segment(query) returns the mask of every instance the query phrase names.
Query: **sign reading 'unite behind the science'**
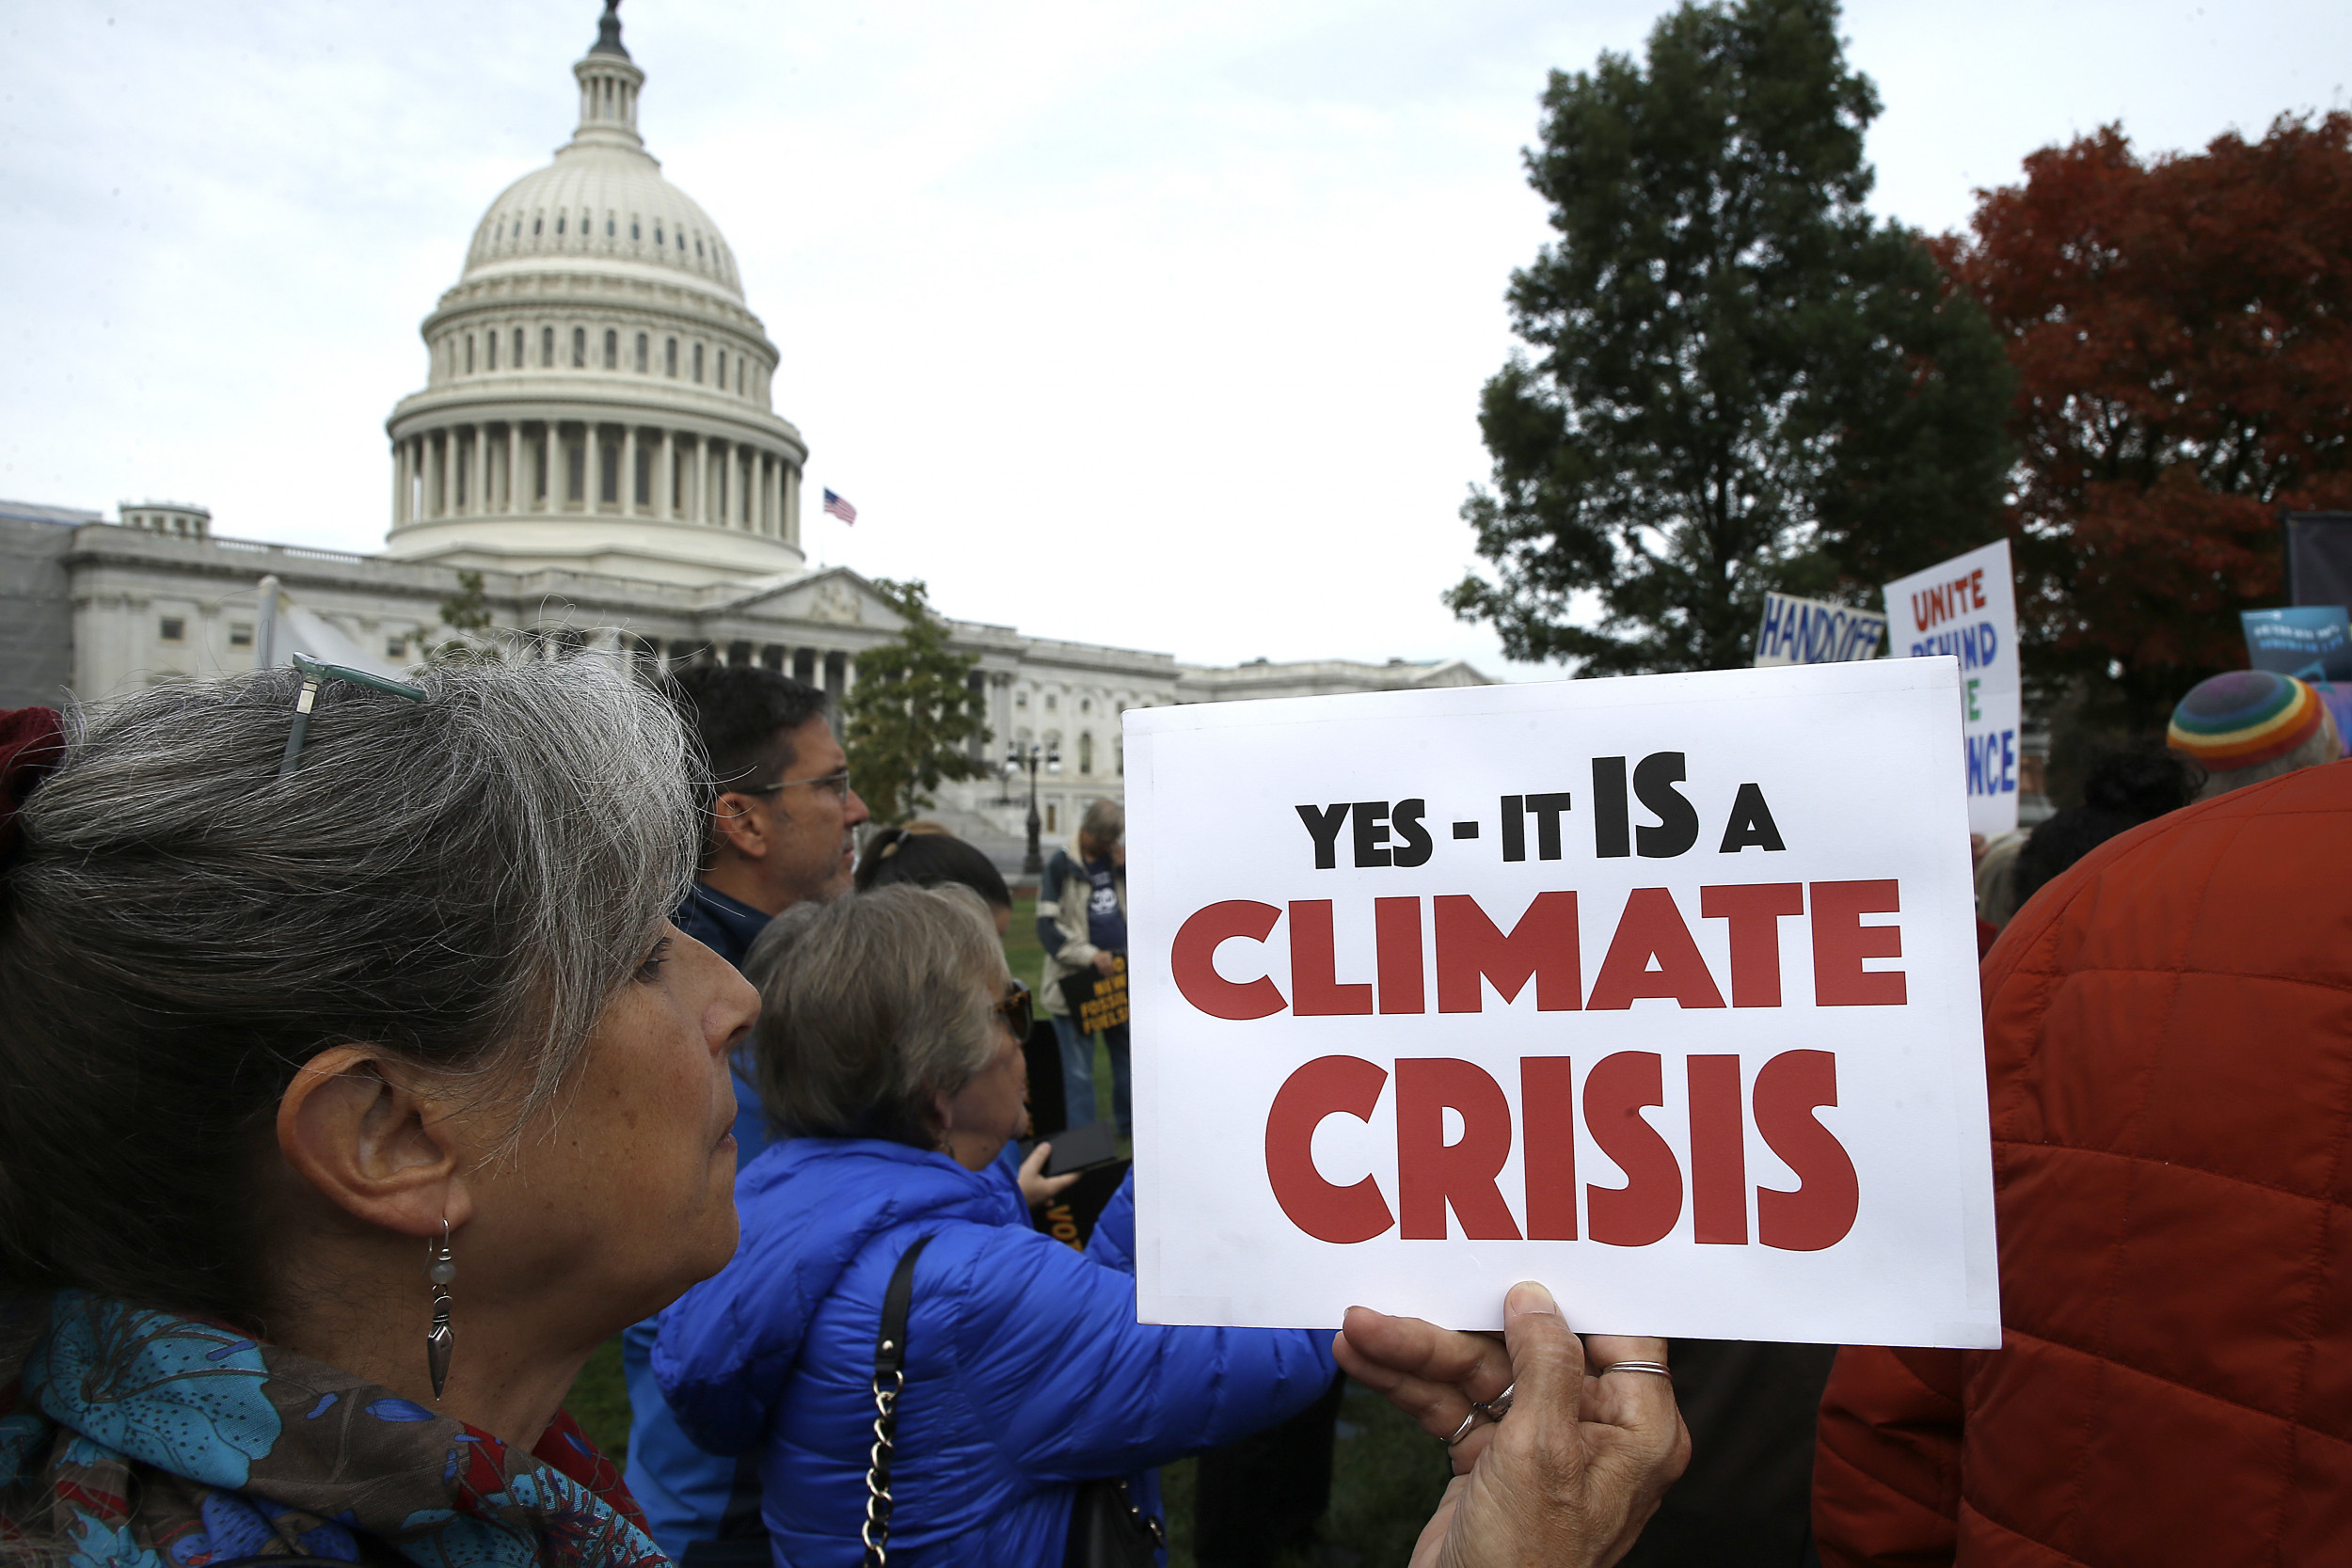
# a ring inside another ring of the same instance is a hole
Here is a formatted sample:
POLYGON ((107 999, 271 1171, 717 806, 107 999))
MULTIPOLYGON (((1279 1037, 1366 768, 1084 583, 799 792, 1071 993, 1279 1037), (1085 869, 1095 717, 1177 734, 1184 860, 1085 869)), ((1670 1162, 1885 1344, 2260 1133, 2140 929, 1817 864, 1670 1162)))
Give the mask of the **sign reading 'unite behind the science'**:
POLYGON ((1152 1323, 1331 1327, 1352 1303, 1468 1328, 1495 1328, 1510 1283, 1544 1280, 1581 1331, 1851 1343, 1994 1346, 2000 1333, 1957 665, 1946 657, 1804 667, 1152 709, 1126 715, 1140 1318, 1152 1323))

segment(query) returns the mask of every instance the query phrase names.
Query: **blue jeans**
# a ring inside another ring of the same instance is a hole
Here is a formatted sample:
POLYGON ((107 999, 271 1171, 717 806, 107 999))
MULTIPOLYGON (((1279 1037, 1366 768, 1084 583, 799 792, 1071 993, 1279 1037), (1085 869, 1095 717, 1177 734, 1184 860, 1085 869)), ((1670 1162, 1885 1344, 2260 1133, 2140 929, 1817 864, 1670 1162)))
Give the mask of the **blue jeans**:
MULTIPOLYGON (((1094 1037, 1081 1032, 1071 1016, 1058 1014, 1053 1016, 1063 1068, 1066 1117, 1069 1127, 1084 1126, 1096 1119, 1096 1100, 1093 1076, 1094 1037)), ((1122 1137, 1132 1137, 1131 1069, 1128 1024, 1122 1023, 1103 1032, 1112 1068, 1115 1115, 1122 1137)))

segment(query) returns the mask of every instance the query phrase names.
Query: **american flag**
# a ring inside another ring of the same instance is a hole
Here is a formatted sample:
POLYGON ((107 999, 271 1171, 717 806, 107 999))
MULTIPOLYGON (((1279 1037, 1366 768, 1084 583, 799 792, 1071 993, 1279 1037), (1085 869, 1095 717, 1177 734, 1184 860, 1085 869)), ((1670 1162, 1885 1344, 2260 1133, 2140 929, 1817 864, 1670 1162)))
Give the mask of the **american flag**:
POLYGON ((857 514, 854 506, 828 487, 823 492, 823 512, 839 517, 845 524, 854 524, 857 514))

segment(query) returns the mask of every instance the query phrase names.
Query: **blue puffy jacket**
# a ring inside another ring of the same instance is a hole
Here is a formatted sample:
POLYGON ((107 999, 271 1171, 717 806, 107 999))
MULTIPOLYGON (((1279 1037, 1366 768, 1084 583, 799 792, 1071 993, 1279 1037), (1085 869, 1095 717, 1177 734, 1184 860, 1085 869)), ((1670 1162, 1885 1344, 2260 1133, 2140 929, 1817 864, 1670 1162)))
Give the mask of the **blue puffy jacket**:
POLYGON ((1091 1478, 1131 1474, 1265 1428, 1312 1402, 1333 1377, 1327 1335, 1293 1331, 1146 1326, 1136 1323, 1131 1188, 1106 1209, 1086 1256, 1031 1228, 1017 1195, 993 1172, 971 1173, 945 1155, 878 1140, 796 1139, 770 1148, 738 1178, 742 1240, 734 1262, 664 1312, 652 1359, 655 1375, 686 1433, 714 1454, 759 1449, 765 1518, 778 1564, 812 1568, 860 1562, 874 1348, 883 1294, 899 1256, 919 1237, 932 1238, 916 1265, 893 1473, 892 1558, 917 1564, 1050 1565, 1060 1562, 1076 1483, 1091 1478))

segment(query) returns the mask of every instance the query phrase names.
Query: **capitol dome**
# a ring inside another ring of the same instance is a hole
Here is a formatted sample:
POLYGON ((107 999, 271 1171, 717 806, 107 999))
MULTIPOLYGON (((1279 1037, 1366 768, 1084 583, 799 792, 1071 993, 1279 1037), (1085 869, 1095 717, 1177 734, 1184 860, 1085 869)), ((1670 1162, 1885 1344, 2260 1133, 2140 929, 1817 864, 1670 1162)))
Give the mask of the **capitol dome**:
POLYGON ((798 491, 807 451, 795 427, 771 412, 769 390, 779 355, 745 301, 734 252, 702 207, 664 178, 636 129, 643 73, 623 47, 615 0, 608 0, 596 44, 572 68, 580 87, 580 122, 551 163, 501 191, 476 227, 460 277, 421 326, 431 360, 426 388, 401 401, 390 417, 394 495, 388 555, 468 567, 566 569, 697 585, 794 574, 801 569, 798 491))

